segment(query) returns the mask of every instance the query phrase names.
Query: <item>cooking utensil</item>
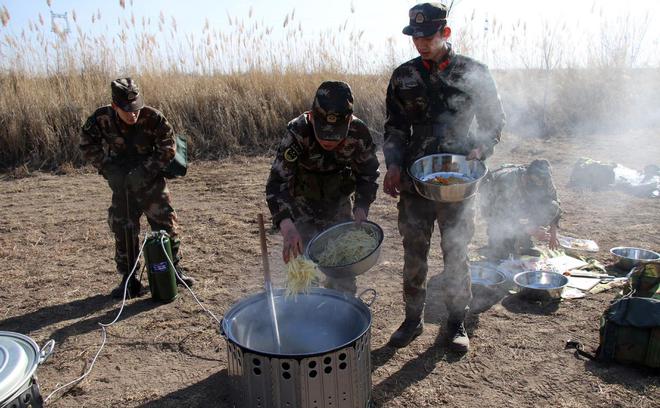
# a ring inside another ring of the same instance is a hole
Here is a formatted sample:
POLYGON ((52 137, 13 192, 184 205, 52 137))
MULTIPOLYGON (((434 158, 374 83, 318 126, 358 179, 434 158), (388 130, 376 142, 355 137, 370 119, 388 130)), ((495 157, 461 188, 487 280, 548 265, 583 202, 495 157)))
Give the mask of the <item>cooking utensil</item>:
POLYGON ((43 364, 53 352, 55 342, 51 339, 40 349, 35 341, 29 337, 22 334, 0 330, 0 407, 18 407, 31 406, 35 408, 43 407, 43 402, 36 379, 36 371, 39 365, 43 364))
POLYGON ((506 280, 506 276, 501 272, 497 270, 495 265, 490 265, 482 263, 471 263, 469 266, 471 278, 471 282, 474 287, 476 285, 494 289, 502 286, 506 280))
POLYGON ((418 193, 426 199, 441 202, 460 202, 476 194, 479 184, 489 170, 482 161, 474 160, 467 160, 466 156, 449 154, 433 154, 418 159, 408 169, 409 174, 418 193), (447 185, 443 185, 432 181, 437 176, 463 178, 467 182, 447 185))
POLYGON ((557 299, 561 298, 562 289, 568 284, 568 278, 561 274, 553 272, 541 271, 525 271, 515 275, 514 282, 519 288, 518 294, 522 297, 534 300, 542 300, 557 299))
POLYGON ((320 271, 326 275, 335 278, 346 278, 359 275, 367 271, 375 265, 378 259, 384 235, 382 228, 373 222, 369 221, 364 221, 358 225, 354 220, 337 224, 317 234, 308 244, 305 250, 306 256, 311 260, 316 263, 320 271), (346 232, 356 228, 360 228, 365 230, 375 236, 377 241, 377 246, 373 251, 362 258, 346 265, 332 266, 326 266, 318 264, 318 260, 329 242, 336 239, 346 232))
POLYGON ((228 358, 228 370, 232 386, 232 397, 237 408, 268 407, 312 407, 316 406, 351 407, 370 407, 371 391, 370 330, 371 324, 371 314, 368 306, 375 300, 375 290, 364 291, 357 298, 334 290, 322 288, 311 288, 308 293, 302 293, 295 296, 286 296, 284 290, 276 288, 274 295, 282 342, 278 345, 273 342, 272 329, 268 315, 264 311, 268 303, 265 293, 253 295, 234 304, 225 315, 220 329, 227 342, 228 358), (374 298, 367 305, 361 298, 366 292, 374 292, 374 298), (311 402, 322 402, 326 405, 311 402))
POLYGON ((650 250, 632 247, 615 247, 610 250, 610 253, 618 260, 614 265, 625 270, 628 270, 638 265, 642 262, 654 261, 660 260, 660 254, 650 250))

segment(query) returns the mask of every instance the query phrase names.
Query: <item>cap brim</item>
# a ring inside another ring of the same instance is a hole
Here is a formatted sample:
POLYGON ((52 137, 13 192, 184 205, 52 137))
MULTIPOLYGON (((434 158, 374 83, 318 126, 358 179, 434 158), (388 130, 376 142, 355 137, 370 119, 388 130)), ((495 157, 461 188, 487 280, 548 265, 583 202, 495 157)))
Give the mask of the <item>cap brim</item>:
POLYGON ((322 140, 333 141, 338 141, 344 139, 347 135, 349 127, 349 120, 344 121, 340 123, 331 124, 322 119, 314 117, 313 126, 315 133, 318 138, 322 140))
POLYGON ((126 112, 134 112, 140 110, 144 107, 144 103, 141 95, 138 95, 135 100, 131 101, 132 102, 122 104, 118 104, 120 108, 126 112))
POLYGON ((424 37, 428 37, 434 35, 438 30, 440 26, 428 27, 423 27, 408 25, 402 31, 403 34, 411 36, 415 38, 424 37))

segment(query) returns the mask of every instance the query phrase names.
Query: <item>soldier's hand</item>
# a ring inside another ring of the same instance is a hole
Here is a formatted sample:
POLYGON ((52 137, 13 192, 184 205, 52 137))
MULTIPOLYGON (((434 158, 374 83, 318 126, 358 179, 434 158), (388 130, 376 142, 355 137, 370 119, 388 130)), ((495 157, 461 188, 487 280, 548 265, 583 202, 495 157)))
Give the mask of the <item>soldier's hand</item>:
POLYGON ((290 218, 286 218, 280 222, 280 230, 283 237, 283 261, 286 263, 295 258, 303 253, 302 244, 302 239, 298 231, 290 218))
POLYGON ((119 191, 124 189, 125 185, 126 172, 120 165, 109 163, 102 167, 100 172, 103 177, 108 181, 108 184, 113 191, 119 191))
POLYGON ((467 160, 482 160, 483 158, 483 153, 481 147, 477 147, 477 148, 471 150, 468 155, 467 158, 467 160))
POLYGON ((400 169, 398 165, 392 165, 388 167, 383 184, 383 189, 385 193, 395 198, 399 195, 400 191, 400 186, 401 180, 400 169))
POLYGON ((357 224, 361 224, 363 222, 367 220, 367 211, 363 208, 358 208, 355 208, 354 213, 353 211, 355 221, 357 224))

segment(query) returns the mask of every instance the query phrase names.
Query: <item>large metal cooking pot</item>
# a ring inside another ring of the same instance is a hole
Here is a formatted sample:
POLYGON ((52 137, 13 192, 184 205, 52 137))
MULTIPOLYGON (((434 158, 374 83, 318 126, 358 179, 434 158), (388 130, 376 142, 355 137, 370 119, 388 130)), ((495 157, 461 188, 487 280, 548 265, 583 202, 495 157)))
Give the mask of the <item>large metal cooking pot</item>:
POLYGON ((0 331, 0 408, 21 408, 25 407, 40 408, 44 405, 36 379, 36 371, 39 365, 45 362, 52 353, 55 343, 52 339, 48 341, 43 348, 39 348, 35 341, 29 337, 19 333, 0 331))
POLYGON ((313 407, 364 408, 370 406, 371 384, 370 340, 371 313, 368 306, 362 300, 337 291, 321 288, 312 288, 308 293, 286 297, 284 290, 276 290, 273 294, 281 344, 276 344, 269 307, 269 299, 265 292, 250 296, 234 304, 225 315, 220 329, 227 341, 228 359, 228 370, 232 385, 232 396, 236 407, 298 407, 302 408, 313 407))
POLYGON ((433 154, 417 159, 408 169, 409 174, 418 193, 426 199, 441 202, 460 202, 476 194, 479 184, 488 172, 486 165, 480 160, 467 160, 466 156, 449 154, 433 154), (437 176, 462 178, 467 182, 448 185, 443 185, 430 181, 437 176))
POLYGON ((359 224, 353 221, 338 223, 321 232, 311 239, 306 247, 305 251, 306 257, 316 263, 318 268, 326 275, 335 278, 346 278, 359 275, 365 272, 375 265, 378 259, 384 235, 382 228, 374 222, 369 221, 365 221, 359 224), (328 266, 320 265, 318 261, 328 242, 335 239, 339 236, 346 232, 358 228, 363 229, 375 236, 378 242, 376 247, 373 251, 362 258, 346 265, 328 266))

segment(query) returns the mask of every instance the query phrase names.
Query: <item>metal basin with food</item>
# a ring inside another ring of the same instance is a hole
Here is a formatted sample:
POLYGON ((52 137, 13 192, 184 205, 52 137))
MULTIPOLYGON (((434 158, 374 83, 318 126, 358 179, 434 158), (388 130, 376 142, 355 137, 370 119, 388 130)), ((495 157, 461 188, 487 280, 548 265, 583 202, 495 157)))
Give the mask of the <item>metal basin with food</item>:
POLYGON ((654 251, 631 247, 615 247, 610 250, 610 252, 617 260, 615 266, 628 270, 638 265, 643 262, 655 261, 660 260, 660 255, 654 251))
POLYGON ((284 290, 276 290, 273 296, 280 340, 278 344, 274 335, 273 323, 268 312, 269 300, 266 293, 260 293, 244 299, 233 305, 223 318, 221 330, 227 342, 228 362, 228 373, 231 381, 232 397, 237 408, 267 407, 311 407, 310 401, 330 401, 332 406, 343 407, 367 407, 370 402, 371 390, 370 329, 372 319, 369 307, 361 299, 328 289, 313 288, 307 293, 302 293, 295 296, 286 296, 284 290))
POLYGON ((43 400, 37 383, 36 372, 38 366, 45 362, 52 352, 55 344, 54 340, 50 340, 40 349, 34 340, 27 336, 17 333, 5 331, 0 331, 0 407, 30 407, 39 408, 43 406, 43 400))
POLYGON ((526 271, 516 274, 513 281, 519 288, 518 294, 522 297, 534 300, 540 300, 559 299, 565 286, 568 284, 568 278, 561 274, 553 272, 541 271, 526 271))
POLYGON ((305 251, 306 256, 311 260, 316 263, 319 269, 326 275, 335 278, 345 278, 359 275, 365 272, 375 265, 378 259, 384 235, 382 228, 378 225, 370 221, 365 221, 359 224, 353 221, 348 221, 333 226, 316 235, 308 244, 305 251), (336 242, 346 236, 345 234, 357 230, 363 230, 374 239, 375 248, 367 253, 363 253, 359 258, 333 265, 324 265, 320 260, 324 251, 328 250, 329 246, 333 241, 336 242))
POLYGON ((482 161, 474 160, 467 160, 466 156, 447 154, 434 154, 417 159, 408 169, 409 174, 418 193, 426 199, 441 202, 460 202, 476 194, 479 184, 487 173, 487 168, 482 161))

